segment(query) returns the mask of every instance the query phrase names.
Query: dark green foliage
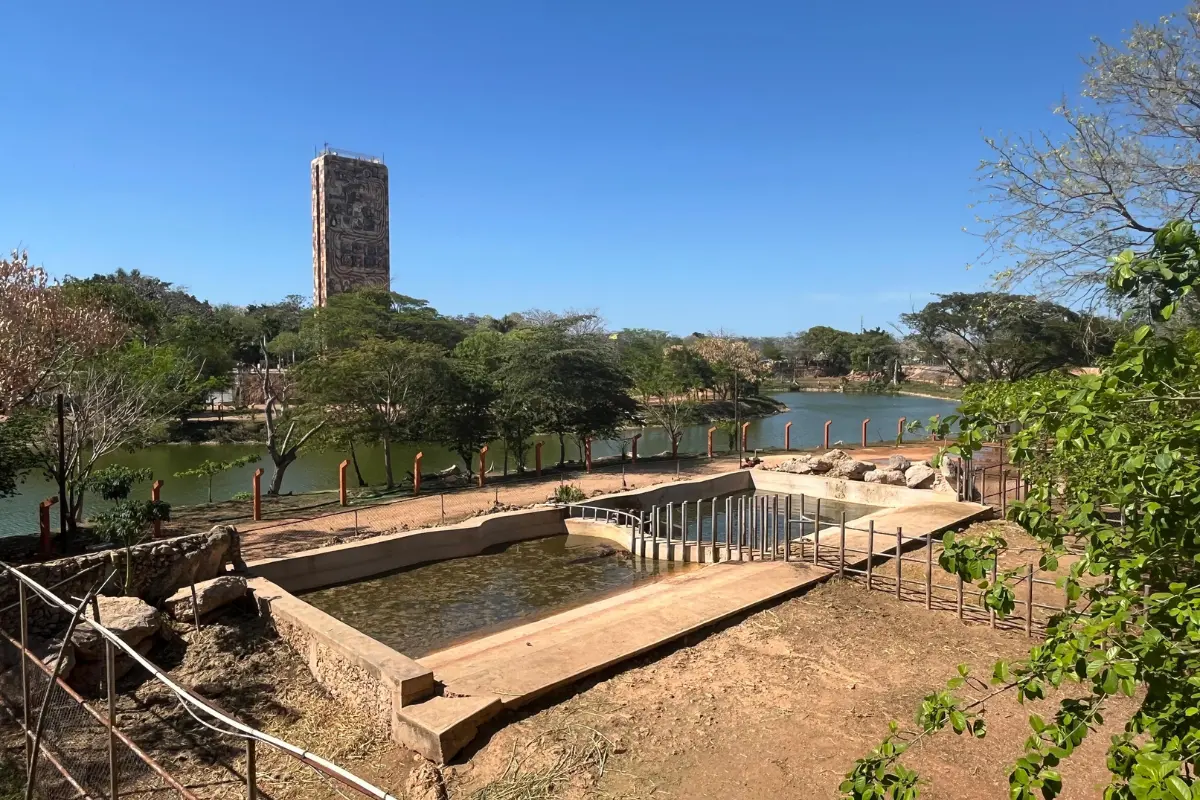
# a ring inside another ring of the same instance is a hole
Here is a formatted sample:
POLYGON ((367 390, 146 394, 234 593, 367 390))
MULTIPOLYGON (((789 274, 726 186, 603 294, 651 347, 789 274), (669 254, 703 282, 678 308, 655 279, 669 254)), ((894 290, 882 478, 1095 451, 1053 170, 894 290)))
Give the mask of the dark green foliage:
MULTIPOLYGON (((882 797, 894 785, 907 785, 912 773, 897 763, 902 751, 949 723, 958 731, 955 713, 976 713, 995 694, 1012 691, 1023 703, 1043 700, 1050 689, 1076 683, 1048 720, 1035 713, 1028 718, 1032 733, 1009 773, 1011 799, 1056 798, 1064 785, 1059 766, 1103 723, 1105 705, 1114 697, 1135 697, 1135 711, 1107 748, 1111 780, 1103 798, 1194 798, 1200 749, 1200 445, 1200 351, 1196 334, 1165 326, 1179 302, 1200 286, 1200 239, 1188 223, 1173 223, 1159 231, 1148 254, 1123 253, 1115 259, 1108 286, 1142 306, 1155 325, 1143 325, 1120 339, 1099 376, 1041 376, 1014 383, 996 381, 969 390, 963 399, 960 440, 949 450, 969 454, 1008 429, 1010 454, 1030 483, 1028 499, 1011 506, 1011 518, 1042 543, 1041 568, 1056 569, 1068 551, 1078 555, 1062 582, 1068 605, 1050 620, 1045 639, 1020 660, 995 664, 989 689, 980 680, 971 684, 979 700, 967 701, 954 693, 964 685, 965 673, 951 682, 935 703, 943 712, 922 715, 918 731, 892 732, 882 748, 859 761, 841 788, 847 797, 882 797)), ((1014 573, 991 572, 1006 543, 997 537, 948 537, 940 565, 984 587, 984 605, 1002 617, 1012 611, 1014 573)), ((955 420, 941 420, 942 432, 955 420)))

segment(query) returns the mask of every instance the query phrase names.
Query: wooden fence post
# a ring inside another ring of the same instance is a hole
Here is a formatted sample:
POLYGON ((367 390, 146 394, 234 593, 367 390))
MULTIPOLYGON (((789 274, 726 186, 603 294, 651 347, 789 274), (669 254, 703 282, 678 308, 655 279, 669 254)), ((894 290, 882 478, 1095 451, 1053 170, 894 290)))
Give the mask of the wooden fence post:
POLYGON ((1026 632, 1028 637, 1032 638, 1033 632, 1034 583, 1036 568, 1034 564, 1029 563, 1027 573, 1028 583, 1026 595, 1027 614, 1026 615, 1026 632))
POLYGON ((784 448, 785 452, 790 450, 790 434, 793 423, 790 421, 785 424, 784 437, 784 448))
MULTIPOLYGON (((161 489, 164 482, 161 480, 156 480, 152 483, 151 490, 151 500, 156 503, 161 500, 161 489)), ((154 538, 160 538, 162 534, 161 520, 155 519, 153 523, 153 534, 154 538)))
POLYGON ((933 584, 932 580, 933 568, 933 552, 934 540, 931 534, 926 534, 926 606, 927 610, 932 610, 932 592, 933 584))
POLYGON ((830 428, 833 420, 827 420, 824 425, 824 434, 823 445, 824 449, 828 450, 830 446, 830 428))
POLYGON ((478 487, 484 487, 486 482, 485 474, 486 472, 486 455, 489 449, 488 445, 484 445, 479 452, 478 487))
POLYGON ((419 495, 422 481, 422 469, 423 451, 417 453, 414 458, 414 468, 413 472, 414 476, 413 489, 414 496, 419 495))
POLYGON ((50 509, 54 504, 58 502, 58 496, 44 499, 39 505, 40 553, 42 557, 48 557, 51 553, 52 549, 51 544, 51 532, 50 509))
POLYGON ((261 478, 263 474, 263 469, 259 468, 254 471, 252 482, 252 487, 253 495, 252 499, 253 521, 261 521, 261 478))
POLYGON ((868 423, 870 422, 870 418, 865 418, 862 423, 861 436, 861 444, 863 447, 867 447, 868 431, 868 423))
MULTIPOLYGON (((339 481, 339 502, 340 506, 344 507, 348 505, 347 496, 347 468, 349 464, 349 460, 342 460, 339 465, 338 471, 339 481)), ((415 476, 418 474, 414 472, 414 480, 419 486, 419 478, 415 476)))

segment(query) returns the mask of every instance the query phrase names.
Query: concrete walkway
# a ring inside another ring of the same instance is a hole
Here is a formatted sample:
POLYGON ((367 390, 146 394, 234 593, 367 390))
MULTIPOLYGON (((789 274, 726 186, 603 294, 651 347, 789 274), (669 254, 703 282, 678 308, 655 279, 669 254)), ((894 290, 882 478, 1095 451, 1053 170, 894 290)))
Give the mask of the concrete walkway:
MULTIPOLYGON (((882 510, 847 523, 846 542, 846 566, 858 570, 866 565, 869 537, 866 528, 874 521, 875 532, 872 551, 875 556, 894 554, 896 547, 896 530, 900 528, 903 539, 903 549, 917 547, 919 543, 908 541, 915 538, 928 539, 946 531, 963 527, 992 513, 991 507, 974 503, 954 502, 950 503, 933 503, 882 510)), ((828 526, 821 529, 817 535, 821 550, 828 557, 836 553, 840 545, 840 526, 828 526)), ((813 537, 811 533, 805 537, 810 547, 813 537)))
POLYGON ((828 578, 829 570, 777 561, 769 562, 716 564, 695 572, 634 589, 608 599, 426 656, 419 660, 452 695, 498 696, 506 707, 516 707, 558 687, 655 648, 735 614, 828 578))

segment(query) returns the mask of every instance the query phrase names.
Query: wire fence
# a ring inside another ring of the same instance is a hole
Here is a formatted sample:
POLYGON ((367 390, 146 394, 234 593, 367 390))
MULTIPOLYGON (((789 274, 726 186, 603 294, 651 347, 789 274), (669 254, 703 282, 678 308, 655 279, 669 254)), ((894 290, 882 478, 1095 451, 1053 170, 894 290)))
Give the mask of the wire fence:
MULTIPOLYGON (((176 682, 99 621, 99 606, 95 601, 100 583, 81 599, 64 599, 12 567, 4 565, 0 581, 16 583, 18 602, 0 610, 0 708, 24 741, 22 774, 35 797, 53 799, 87 797, 197 798, 197 785, 188 785, 147 753, 165 732, 144 721, 125 723, 119 711, 118 680, 133 670, 143 670, 168 691, 198 725, 221 738, 226 771, 236 776, 237 793, 254 800, 260 792, 256 747, 265 747, 275 761, 281 757, 300 762, 325 780, 329 794, 391 800, 392 796, 317 755, 245 725, 176 682), (62 677, 70 666, 69 682, 62 677)), ((213 756, 211 748, 183 755, 183 759, 204 763, 213 756)), ((200 784, 212 790, 211 781, 200 784)), ((220 793, 227 796, 228 782, 220 793)))

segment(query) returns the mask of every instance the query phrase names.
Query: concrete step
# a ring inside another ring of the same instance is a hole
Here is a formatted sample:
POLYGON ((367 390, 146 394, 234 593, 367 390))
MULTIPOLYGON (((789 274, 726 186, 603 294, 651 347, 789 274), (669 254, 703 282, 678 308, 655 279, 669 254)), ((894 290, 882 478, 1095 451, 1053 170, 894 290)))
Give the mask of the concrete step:
POLYGON ((416 704, 403 707, 395 712, 393 735, 402 743, 438 764, 443 764, 473 739, 481 725, 499 713, 503 707, 499 697, 482 695, 469 697, 434 697, 416 704))

